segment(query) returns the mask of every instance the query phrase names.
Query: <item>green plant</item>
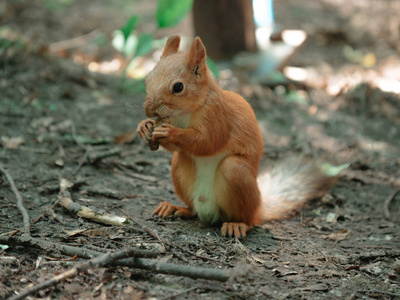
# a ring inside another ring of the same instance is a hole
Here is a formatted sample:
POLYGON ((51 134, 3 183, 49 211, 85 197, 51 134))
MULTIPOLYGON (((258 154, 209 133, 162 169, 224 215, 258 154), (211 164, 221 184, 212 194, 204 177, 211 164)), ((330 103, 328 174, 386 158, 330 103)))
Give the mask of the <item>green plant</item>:
MULTIPOLYGON (((123 72, 123 85, 126 86, 132 87, 132 83, 127 85, 126 78, 126 70, 132 60, 137 57, 146 55, 154 49, 160 47, 165 43, 164 39, 160 40, 154 39, 154 32, 145 32, 137 35, 136 29, 140 21, 140 15, 132 15, 127 21, 117 32, 113 40, 113 46, 125 56, 128 58, 128 63, 123 72)), ((174 26, 180 23, 190 11, 193 5, 193 0, 158 0, 157 7, 155 13, 155 21, 157 24, 155 31, 160 29, 174 26)), ((214 62, 208 58, 207 62, 214 76, 218 77, 218 71, 214 62)), ((143 87, 139 85, 139 90, 143 90, 143 87)), ((134 83, 133 86, 137 86, 134 83)))

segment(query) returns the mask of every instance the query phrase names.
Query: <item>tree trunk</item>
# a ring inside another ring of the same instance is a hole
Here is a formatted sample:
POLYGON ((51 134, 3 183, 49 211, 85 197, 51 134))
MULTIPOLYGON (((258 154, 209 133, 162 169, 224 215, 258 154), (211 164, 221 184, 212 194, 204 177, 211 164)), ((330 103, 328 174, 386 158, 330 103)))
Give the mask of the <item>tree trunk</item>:
POLYGON ((255 28, 253 13, 252 0, 195 0, 193 8, 193 16, 195 33, 201 38, 205 45, 209 56, 216 60, 220 60, 229 59, 240 51, 256 51, 255 28))

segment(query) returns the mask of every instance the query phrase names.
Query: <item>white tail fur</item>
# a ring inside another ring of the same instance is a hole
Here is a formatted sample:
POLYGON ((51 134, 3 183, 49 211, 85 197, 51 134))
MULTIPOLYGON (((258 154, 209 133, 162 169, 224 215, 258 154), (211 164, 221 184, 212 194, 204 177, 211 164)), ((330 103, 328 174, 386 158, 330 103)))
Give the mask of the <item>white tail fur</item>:
POLYGON ((289 217, 296 213, 299 208, 308 201, 317 198, 323 197, 336 180, 338 176, 332 176, 326 175, 315 161, 310 161, 303 157, 291 157, 279 163, 269 170, 259 175, 258 182, 262 198, 263 211, 261 216, 262 222, 279 219, 284 219, 289 217))

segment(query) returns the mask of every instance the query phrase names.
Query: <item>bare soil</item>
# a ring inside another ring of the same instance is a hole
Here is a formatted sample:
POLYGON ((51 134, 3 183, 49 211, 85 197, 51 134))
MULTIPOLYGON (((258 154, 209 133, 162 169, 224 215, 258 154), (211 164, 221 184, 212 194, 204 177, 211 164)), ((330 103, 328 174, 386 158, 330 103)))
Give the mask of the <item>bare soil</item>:
MULTIPOLYGON (((312 76, 302 85, 284 83, 277 87, 259 79, 239 80, 240 74, 224 72, 220 84, 242 94, 254 108, 265 140, 265 163, 274 163, 285 157, 302 153, 336 164, 351 163, 325 199, 312 202, 294 219, 267 223, 249 232, 248 237, 240 241, 220 236, 219 229, 202 224, 198 220, 160 219, 150 215, 161 200, 179 204, 175 197, 170 172, 171 154, 164 151, 151 152, 131 132, 145 116, 142 110, 144 92, 119 88, 120 77, 89 72, 84 65, 89 57, 99 60, 112 58, 117 54, 109 45, 91 44, 63 52, 66 59, 46 53, 42 46, 85 34, 98 27, 108 38, 137 8, 147 19, 150 27, 154 1, 116 1, 114 6, 105 1, 70 1, 69 5, 54 8, 46 6, 50 1, 7 1, 0 5, 0 20, 12 33, 13 45, 0 48, 0 163, 13 178, 30 216, 31 236, 46 241, 99 251, 121 249, 127 246, 162 252, 159 261, 183 265, 236 271, 228 283, 161 274, 137 268, 121 267, 95 268, 31 295, 31 299, 381 299, 400 299, 400 195, 391 196, 400 185, 400 95, 379 89, 379 80, 390 79, 400 84, 399 6, 397 1, 350 1, 330 0, 318 1, 295 0, 275 2, 276 21, 284 28, 303 29, 308 33, 308 43, 292 61, 292 65, 308 69, 312 76), (133 218, 133 225, 124 227, 110 226, 81 218, 57 205, 60 177, 76 183, 71 191, 73 201, 100 211, 133 218), (346 45, 359 52, 357 58, 372 52, 377 62, 368 67, 344 54, 346 45), (79 54, 83 57, 83 66, 78 66, 70 60, 79 54)), ((66 255, 50 247, 46 250, 20 243, 14 238, 22 235, 23 222, 14 193, 4 175, 0 175, 0 244, 10 247, 0 251, 0 299, 7 298, 65 271, 86 259, 66 255)))

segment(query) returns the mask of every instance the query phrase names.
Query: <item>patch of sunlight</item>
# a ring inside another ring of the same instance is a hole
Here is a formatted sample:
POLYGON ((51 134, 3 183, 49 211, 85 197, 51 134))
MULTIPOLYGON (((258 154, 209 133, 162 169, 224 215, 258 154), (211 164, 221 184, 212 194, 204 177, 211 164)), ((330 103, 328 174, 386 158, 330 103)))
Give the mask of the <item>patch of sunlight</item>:
POLYGON ((390 92, 400 94, 400 82, 397 80, 386 78, 379 78, 375 80, 376 85, 383 91, 386 92, 390 92))
POLYGON ((93 72, 108 73, 114 73, 119 71, 122 67, 122 63, 120 59, 118 58, 114 58, 113 60, 107 61, 97 62, 93 61, 89 63, 88 68, 89 70, 93 72))
POLYGON ((283 70, 283 74, 288 78, 292 80, 299 81, 306 81, 308 78, 308 73, 307 69, 303 68, 287 66, 283 70))

